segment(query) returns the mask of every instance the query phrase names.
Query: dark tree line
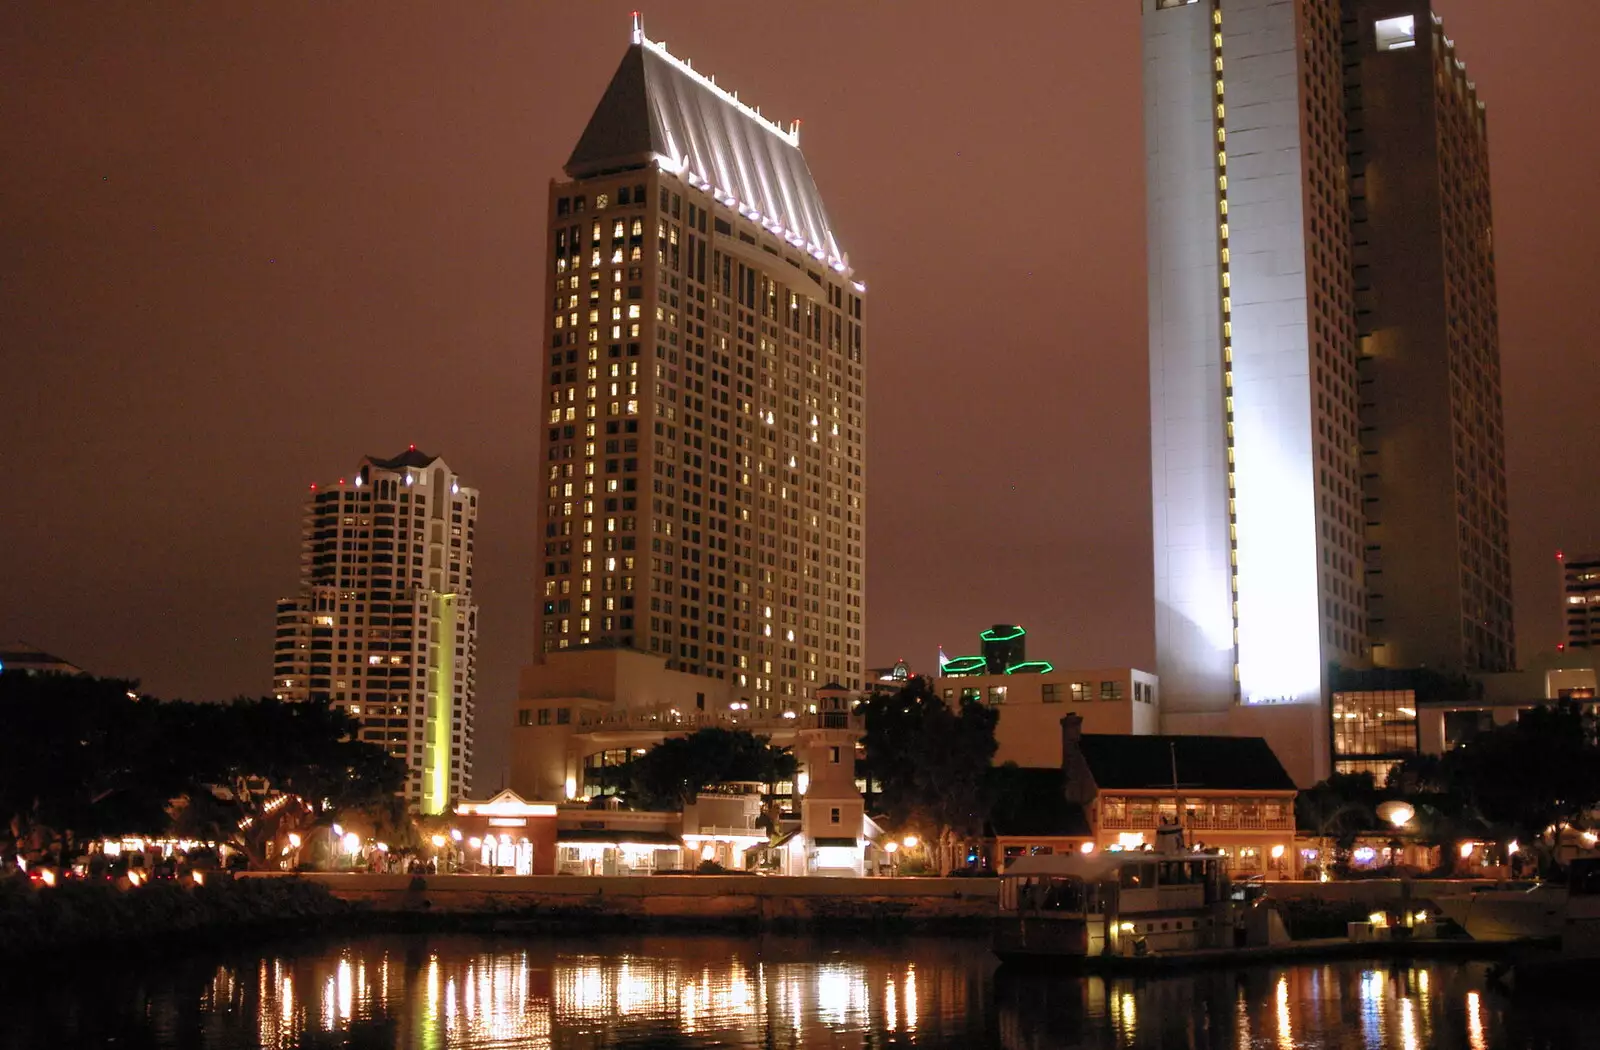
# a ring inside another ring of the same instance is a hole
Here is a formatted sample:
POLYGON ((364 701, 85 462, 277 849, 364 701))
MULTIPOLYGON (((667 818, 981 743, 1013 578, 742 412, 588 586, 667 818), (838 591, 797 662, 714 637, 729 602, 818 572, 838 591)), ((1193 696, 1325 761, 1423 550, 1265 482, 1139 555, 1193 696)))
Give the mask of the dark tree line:
POLYGON ((384 811, 395 808, 405 769, 380 746, 356 740, 358 722, 324 703, 285 703, 267 697, 214 704, 159 700, 137 694, 136 683, 85 676, 34 675, 0 673, 0 739, 6 743, 0 774, 0 862, 13 867, 18 853, 76 855, 79 845, 110 835, 177 836, 228 844, 243 851, 255 866, 267 863, 271 844, 283 832, 330 822, 334 813, 355 809, 384 811))
POLYGON ((980 836, 994 798, 994 777, 989 766, 996 750, 995 728, 1000 715, 995 709, 966 697, 953 710, 936 692, 928 679, 918 677, 894 694, 874 696, 860 705, 865 721, 865 773, 880 790, 869 806, 893 829, 920 829, 941 875, 955 868, 958 845, 980 836))
POLYGON ((769 739, 745 731, 711 727, 680 737, 669 738, 628 762, 607 770, 608 785, 634 808, 649 810, 678 810, 693 802, 696 796, 712 785, 736 781, 757 782, 770 785, 795 777, 797 760, 787 750, 771 746, 769 739))

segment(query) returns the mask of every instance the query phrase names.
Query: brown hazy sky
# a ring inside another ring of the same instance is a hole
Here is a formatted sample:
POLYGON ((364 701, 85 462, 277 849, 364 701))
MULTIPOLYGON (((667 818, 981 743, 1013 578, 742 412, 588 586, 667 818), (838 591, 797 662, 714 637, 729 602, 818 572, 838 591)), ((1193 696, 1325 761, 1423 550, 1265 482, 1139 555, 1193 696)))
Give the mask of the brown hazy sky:
MULTIPOLYGON (((100 673, 138 676, 158 695, 216 699, 270 688, 273 600, 296 587, 300 501, 309 483, 346 475, 364 453, 391 454, 411 443, 442 456, 483 493, 476 570, 480 605, 479 787, 495 787, 515 670, 531 654, 544 186, 559 170, 626 46, 630 2, 134 4, 52 2, 8 4, 0 25, 0 641, 27 639, 100 673)), ((804 118, 803 145, 845 247, 869 286, 868 661, 931 664, 936 644, 965 652, 992 621, 1027 623, 1034 654, 1070 664, 1152 663, 1139 16, 1134 0, 914 4, 831 2, 745 5, 672 2, 645 9, 646 30, 776 118, 804 118)), ((1525 655, 1556 640, 1555 548, 1600 547, 1600 369, 1594 332, 1600 331, 1600 84, 1591 71, 1600 7, 1552 0, 1437 0, 1490 110, 1519 644, 1525 655)))

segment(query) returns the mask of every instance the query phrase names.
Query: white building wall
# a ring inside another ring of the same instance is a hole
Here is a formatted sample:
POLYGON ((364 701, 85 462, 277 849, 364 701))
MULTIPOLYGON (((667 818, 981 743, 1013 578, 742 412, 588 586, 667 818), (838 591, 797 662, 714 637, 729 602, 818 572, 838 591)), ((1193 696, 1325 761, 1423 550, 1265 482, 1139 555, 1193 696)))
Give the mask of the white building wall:
POLYGON ((1155 0, 1143 0, 1151 408, 1153 525, 1157 671, 1164 686, 1168 711, 1226 711, 1235 701, 1225 413, 1213 95, 1212 8, 1208 1, 1158 11, 1155 0))
POLYGON ((1321 703, 1323 670, 1319 608, 1315 475, 1308 327, 1304 200, 1295 3, 1288 0, 1234 0, 1223 5, 1222 33, 1226 76, 1227 171, 1229 179, 1238 551, 1240 693, 1243 703, 1321 703))

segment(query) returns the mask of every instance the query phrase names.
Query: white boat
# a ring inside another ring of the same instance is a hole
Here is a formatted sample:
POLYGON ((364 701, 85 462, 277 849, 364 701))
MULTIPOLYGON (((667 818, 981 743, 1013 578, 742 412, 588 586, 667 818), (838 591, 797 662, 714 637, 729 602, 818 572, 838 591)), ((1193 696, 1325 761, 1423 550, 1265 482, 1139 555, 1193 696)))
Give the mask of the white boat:
POLYGON ((1442 913, 1452 920, 1472 938, 1479 941, 1505 941, 1532 938, 1553 938, 1561 935, 1568 909, 1568 887, 1539 882, 1531 886, 1500 888, 1479 888, 1453 895, 1433 894, 1432 899, 1442 913))
POLYGON ((1106 852, 1017 858, 1001 876, 999 913, 992 950, 1004 961, 1046 961, 1068 963, 1102 957, 1128 957, 1234 946, 1235 942, 1235 904, 1223 855, 1192 852, 1106 852))

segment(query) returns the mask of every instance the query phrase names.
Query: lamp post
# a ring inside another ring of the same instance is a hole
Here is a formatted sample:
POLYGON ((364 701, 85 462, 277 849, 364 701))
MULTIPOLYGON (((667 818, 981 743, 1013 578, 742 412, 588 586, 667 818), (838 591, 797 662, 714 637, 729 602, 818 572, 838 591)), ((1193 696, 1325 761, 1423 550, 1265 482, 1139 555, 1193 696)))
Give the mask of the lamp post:
POLYGON ((891 869, 891 877, 897 877, 898 856, 899 843, 892 840, 885 844, 884 849, 889 856, 891 869))

